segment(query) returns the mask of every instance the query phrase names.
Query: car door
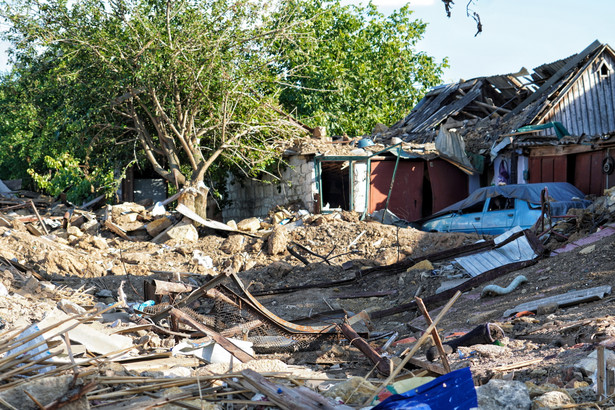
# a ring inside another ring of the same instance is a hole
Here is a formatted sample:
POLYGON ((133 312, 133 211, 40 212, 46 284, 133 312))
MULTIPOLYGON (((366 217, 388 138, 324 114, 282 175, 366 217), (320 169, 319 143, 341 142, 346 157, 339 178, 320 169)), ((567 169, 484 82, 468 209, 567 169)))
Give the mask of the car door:
POLYGON ((482 201, 469 208, 464 209, 451 220, 449 231, 455 232, 476 233, 480 233, 482 225, 482 219, 484 212, 486 201, 482 201))
POLYGON ((516 217, 516 212, 515 208, 516 200, 513 198, 508 198, 501 196, 497 196, 488 199, 482 219, 481 233, 492 235, 498 235, 511 229, 514 225, 516 217))

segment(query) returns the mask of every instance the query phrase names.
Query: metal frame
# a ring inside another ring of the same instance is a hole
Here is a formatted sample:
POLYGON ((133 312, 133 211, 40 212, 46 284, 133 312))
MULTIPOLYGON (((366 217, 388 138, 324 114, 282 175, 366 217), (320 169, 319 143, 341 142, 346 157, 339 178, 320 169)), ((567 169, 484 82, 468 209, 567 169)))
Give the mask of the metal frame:
POLYGON ((323 211, 322 173, 321 162, 349 162, 349 179, 350 191, 349 206, 351 210, 354 209, 354 162, 366 162, 366 194, 364 211, 359 219, 364 220, 367 214, 369 206, 369 201, 371 173, 371 162, 372 158, 396 149, 397 153, 396 163, 390 188, 387 198, 387 208, 388 206, 388 199, 391 193, 399 160, 403 151, 401 147, 401 142, 367 156, 361 156, 351 155, 347 156, 341 155, 334 156, 318 155, 314 156, 314 164, 317 189, 319 194, 319 207, 321 213, 329 213, 333 211, 323 211))

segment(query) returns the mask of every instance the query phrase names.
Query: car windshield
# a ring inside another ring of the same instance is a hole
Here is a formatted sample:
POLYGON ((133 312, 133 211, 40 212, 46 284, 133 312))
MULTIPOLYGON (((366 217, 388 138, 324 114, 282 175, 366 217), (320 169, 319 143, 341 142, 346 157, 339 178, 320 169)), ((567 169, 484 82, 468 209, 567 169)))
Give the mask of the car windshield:
POLYGON ((464 214, 482 212, 484 207, 485 201, 481 201, 469 207, 462 209, 460 213, 464 214))

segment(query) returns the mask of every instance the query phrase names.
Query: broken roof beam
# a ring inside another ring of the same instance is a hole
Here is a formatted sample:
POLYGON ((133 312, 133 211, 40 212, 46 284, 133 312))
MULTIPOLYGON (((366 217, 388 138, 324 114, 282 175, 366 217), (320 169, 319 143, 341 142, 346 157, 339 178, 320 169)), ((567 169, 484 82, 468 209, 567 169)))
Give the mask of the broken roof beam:
POLYGON ((509 113, 512 111, 511 110, 500 107, 494 106, 496 105, 489 104, 479 101, 474 101, 473 103, 480 106, 493 111, 494 112, 498 112, 509 113))
POLYGON ((415 127, 411 130, 415 132, 420 132, 438 125, 448 117, 458 112, 468 105, 468 104, 476 99, 481 93, 481 89, 482 83, 479 82, 465 95, 460 99, 452 103, 442 107, 427 119, 415 127))
POLYGON ((535 101, 552 86, 559 80, 570 70, 576 66, 592 53, 603 45, 596 39, 593 43, 580 53, 569 59, 563 67, 556 72, 541 86, 532 94, 522 102, 503 118, 506 120, 510 119, 513 116, 520 113, 525 108, 535 101))

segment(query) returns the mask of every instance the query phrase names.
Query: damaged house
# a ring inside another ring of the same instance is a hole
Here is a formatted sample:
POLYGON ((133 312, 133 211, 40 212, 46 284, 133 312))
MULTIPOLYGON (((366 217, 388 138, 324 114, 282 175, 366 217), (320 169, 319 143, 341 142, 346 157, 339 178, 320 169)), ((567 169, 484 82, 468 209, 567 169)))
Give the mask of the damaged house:
POLYGON ((250 183, 247 189, 236 183, 229 191, 234 204, 224 210, 224 220, 264 214, 273 206, 294 202, 310 212, 326 212, 332 209, 353 210, 366 216, 384 208, 408 222, 428 216, 465 197, 479 187, 500 184, 547 182, 570 182, 586 194, 598 195, 615 184, 613 173, 615 163, 610 152, 615 141, 615 51, 608 45, 596 41, 578 54, 535 68, 531 74, 525 67, 515 73, 475 78, 437 87, 428 92, 407 116, 390 127, 377 126, 372 135, 357 141, 312 139, 284 153, 290 165, 281 183, 262 188, 256 183, 250 183))

